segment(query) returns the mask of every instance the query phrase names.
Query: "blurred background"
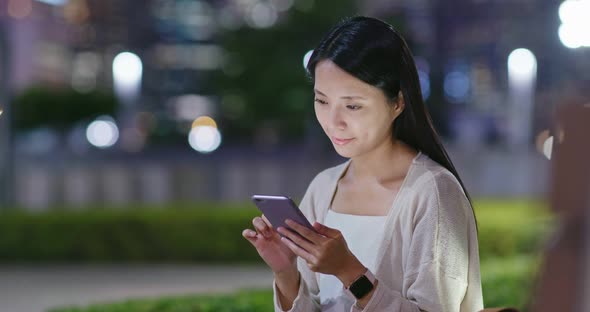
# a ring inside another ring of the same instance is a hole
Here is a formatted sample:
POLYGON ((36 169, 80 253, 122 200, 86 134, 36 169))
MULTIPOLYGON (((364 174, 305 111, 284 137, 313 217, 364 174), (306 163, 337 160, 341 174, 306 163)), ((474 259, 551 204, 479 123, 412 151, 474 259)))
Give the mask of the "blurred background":
MULTIPOLYGON (((38 268, 68 274, 47 264, 114 264, 154 263, 195 264, 244 263, 261 265, 255 253, 239 235, 257 213, 248 199, 253 193, 284 194, 299 200, 311 180, 320 170, 344 161, 334 151, 314 117, 312 84, 305 76, 304 62, 323 34, 344 17, 362 14, 378 17, 392 24, 405 35, 417 62, 424 99, 448 150, 475 203, 480 229, 480 243, 486 305, 525 307, 543 240, 552 225, 544 200, 548 185, 555 110, 569 98, 589 98, 590 73, 590 5, 588 1, 478 0, 437 1, 433 0, 365 1, 271 0, 0 0, 0 261, 6 264, 0 272, 24 283, 23 276, 31 278, 24 289, 38 283, 38 268)), ((19 310, 17 293, 6 278, 4 288, 15 292, 0 299, 0 311, 19 310), (1 309, 10 297, 13 308, 1 309)), ((93 302, 60 296, 73 287, 69 280, 60 292, 43 301, 56 305, 93 302)), ((40 295, 52 287, 39 286, 40 295)), ((270 300, 266 291, 261 302, 270 300)), ((55 283, 47 276, 47 286, 55 283)))

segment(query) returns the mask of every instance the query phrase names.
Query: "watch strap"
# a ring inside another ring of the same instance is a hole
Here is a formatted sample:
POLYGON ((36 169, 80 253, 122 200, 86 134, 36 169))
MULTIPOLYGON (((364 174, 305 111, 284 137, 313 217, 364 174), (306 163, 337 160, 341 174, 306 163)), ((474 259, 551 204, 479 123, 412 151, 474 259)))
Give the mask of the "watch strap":
POLYGON ((365 296, 374 288, 376 279, 370 270, 367 269, 365 273, 363 274, 352 283, 346 288, 345 286, 345 292, 351 299, 356 300, 363 298, 365 296))

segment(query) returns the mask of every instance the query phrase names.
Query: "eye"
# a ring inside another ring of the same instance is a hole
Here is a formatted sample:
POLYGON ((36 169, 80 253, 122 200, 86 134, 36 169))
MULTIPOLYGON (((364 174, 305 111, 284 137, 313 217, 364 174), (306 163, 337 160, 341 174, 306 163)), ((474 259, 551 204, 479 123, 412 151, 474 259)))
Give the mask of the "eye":
POLYGON ((323 100, 319 99, 315 99, 314 102, 321 104, 327 104, 327 102, 323 100))
POLYGON ((358 110, 362 107, 359 105, 347 105, 346 107, 351 110, 356 111, 354 110, 358 110))

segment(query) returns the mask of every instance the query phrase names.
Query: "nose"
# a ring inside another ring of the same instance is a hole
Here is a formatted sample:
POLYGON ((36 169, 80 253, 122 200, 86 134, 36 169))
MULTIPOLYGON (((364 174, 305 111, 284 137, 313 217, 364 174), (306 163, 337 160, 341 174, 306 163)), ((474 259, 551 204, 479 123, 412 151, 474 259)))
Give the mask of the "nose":
POLYGON ((335 107, 330 110, 330 114, 329 119, 331 128, 337 129, 341 130, 346 128, 346 122, 341 111, 338 107, 335 107))

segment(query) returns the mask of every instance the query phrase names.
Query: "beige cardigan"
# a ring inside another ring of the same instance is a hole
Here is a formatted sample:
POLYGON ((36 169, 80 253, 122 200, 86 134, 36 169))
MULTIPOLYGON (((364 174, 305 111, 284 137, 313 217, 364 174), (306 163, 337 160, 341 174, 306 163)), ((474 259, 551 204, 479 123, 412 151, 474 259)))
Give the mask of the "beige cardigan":
MULTIPOLYGON (((379 282, 369 302, 362 311, 353 305, 350 312, 367 311, 450 311, 471 312, 483 309, 476 224, 470 205, 457 179, 446 169, 420 152, 414 159, 387 216, 385 233, 378 256, 375 275, 379 282)), ((347 162, 325 170, 313 179, 300 204, 300 208, 310 221, 322 223, 336 190, 337 184, 351 162, 347 162)), ((303 260, 298 257, 298 268, 302 277, 298 295, 290 312, 322 311, 319 300, 318 275, 311 271, 303 260)), ((274 283, 274 299, 275 311, 283 311, 279 306, 274 283)))

